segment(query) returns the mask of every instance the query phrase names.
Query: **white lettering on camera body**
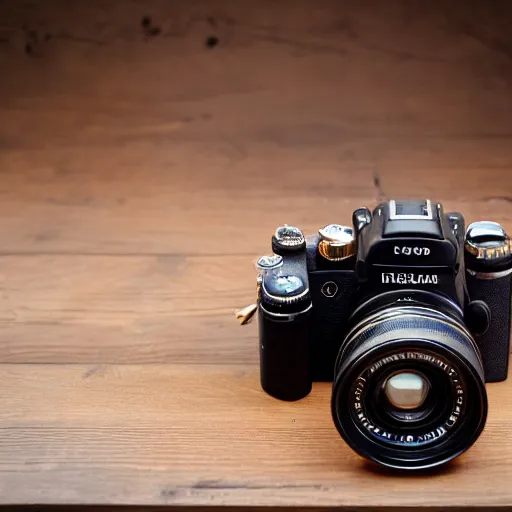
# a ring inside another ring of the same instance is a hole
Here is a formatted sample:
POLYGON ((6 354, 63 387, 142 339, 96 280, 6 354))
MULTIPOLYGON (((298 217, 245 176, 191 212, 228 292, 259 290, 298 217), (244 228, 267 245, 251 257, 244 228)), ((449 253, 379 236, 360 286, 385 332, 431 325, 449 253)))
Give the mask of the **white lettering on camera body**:
POLYGON ((400 246, 394 246, 394 255, 404 255, 408 256, 412 255, 419 256, 428 256, 431 252, 428 247, 420 247, 400 246))
POLYGON ((393 273, 390 272, 386 273, 382 273, 382 284, 438 284, 438 275, 429 275, 409 273, 393 273))

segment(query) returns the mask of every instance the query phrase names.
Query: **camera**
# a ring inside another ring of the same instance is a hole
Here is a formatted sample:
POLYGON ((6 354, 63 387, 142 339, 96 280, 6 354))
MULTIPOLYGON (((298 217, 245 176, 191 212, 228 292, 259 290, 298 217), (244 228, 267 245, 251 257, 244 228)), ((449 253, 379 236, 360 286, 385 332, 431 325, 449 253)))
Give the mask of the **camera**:
POLYGON ((307 396, 314 381, 332 381, 331 416, 341 436, 357 453, 382 465, 402 469, 428 468, 445 463, 465 451, 476 441, 484 426, 487 413, 486 383, 504 380, 507 376, 509 355, 512 255, 510 239, 498 223, 487 221, 471 223, 466 231, 464 217, 459 213, 445 213, 441 204, 428 200, 390 200, 377 206, 373 211, 363 207, 353 211, 352 226, 333 224, 320 228, 317 234, 305 237, 300 229, 287 225, 277 228, 272 238, 272 255, 260 257, 257 263, 258 311, 261 383, 263 389, 277 399, 293 401, 307 396))

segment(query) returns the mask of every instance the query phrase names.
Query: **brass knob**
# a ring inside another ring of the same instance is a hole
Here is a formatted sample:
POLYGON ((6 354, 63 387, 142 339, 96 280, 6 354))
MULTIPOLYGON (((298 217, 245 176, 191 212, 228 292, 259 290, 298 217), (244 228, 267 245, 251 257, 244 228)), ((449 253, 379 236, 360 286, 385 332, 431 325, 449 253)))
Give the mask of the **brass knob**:
POLYGON ((326 259, 332 261, 341 261, 348 258, 356 253, 356 242, 352 228, 336 224, 330 224, 320 229, 319 232, 320 240, 318 246, 319 253, 326 259))
POLYGON ((473 222, 468 228, 466 234, 465 249, 468 253, 481 260, 495 260, 510 256, 511 252, 511 241, 499 223, 488 221, 473 222))

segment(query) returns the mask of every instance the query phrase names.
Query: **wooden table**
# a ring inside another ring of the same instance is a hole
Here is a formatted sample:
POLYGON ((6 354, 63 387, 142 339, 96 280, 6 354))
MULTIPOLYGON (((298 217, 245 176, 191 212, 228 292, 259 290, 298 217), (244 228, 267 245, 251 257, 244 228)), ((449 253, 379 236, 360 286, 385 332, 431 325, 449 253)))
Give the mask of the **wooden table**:
POLYGON ((363 462, 340 439, 329 416, 330 385, 316 384, 310 396, 296 404, 276 401, 259 390, 256 322, 241 329, 232 312, 254 300, 255 257, 270 251, 270 236, 277 225, 288 221, 310 232, 329 222, 349 223, 353 208, 391 197, 432 197, 472 219, 496 219, 512 232, 512 43, 510 2, 424 3, 365 1, 117 1, 0 1, 0 504, 77 504, 401 507, 450 507, 512 504, 512 381, 489 386, 490 412, 486 430, 472 450, 440 472, 402 477, 363 462))

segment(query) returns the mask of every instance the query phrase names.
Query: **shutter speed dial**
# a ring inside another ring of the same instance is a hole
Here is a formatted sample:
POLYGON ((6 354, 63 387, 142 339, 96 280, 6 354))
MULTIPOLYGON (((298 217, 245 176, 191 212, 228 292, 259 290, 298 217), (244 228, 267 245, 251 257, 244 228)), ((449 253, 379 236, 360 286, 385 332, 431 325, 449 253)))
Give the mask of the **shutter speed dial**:
POLYGON ((260 256, 255 265, 258 272, 257 283, 257 292, 258 298, 263 300, 266 308, 277 308, 278 311, 283 307, 303 309, 303 304, 308 303, 309 299, 309 290, 306 283, 302 277, 293 273, 283 270, 284 259, 281 255, 276 254, 272 255, 260 256))
POLYGON ((270 273, 263 277, 261 292, 261 297, 264 308, 268 311, 272 311, 282 313, 292 313, 304 310, 311 302, 309 291, 306 283, 300 275, 289 274, 270 273))
POLYGON ((354 235, 353 229, 349 227, 337 224, 330 224, 320 229, 319 232, 320 240, 318 246, 319 253, 326 259, 332 261, 341 261, 352 256, 356 253, 356 241, 354 235))
POLYGON ((298 252, 306 248, 306 240, 301 230, 295 226, 285 225, 284 226, 278 227, 272 239, 272 248, 275 253, 285 255, 294 252, 298 252))
POLYGON ((283 258, 279 255, 275 254, 273 255, 265 256, 261 256, 257 261, 255 265, 256 269, 261 272, 268 270, 272 270, 280 267, 283 263, 283 258))
POLYGON ((466 235, 466 243, 465 247, 467 252, 471 253, 479 259, 487 259, 485 260, 498 259, 510 255, 510 240, 503 229, 498 223, 487 221, 473 222, 468 228, 466 235))
POLYGON ((465 248, 466 267, 471 271, 489 271, 494 272, 512 268, 512 247, 510 239, 500 224, 488 221, 473 222, 468 228, 466 233, 465 248))

